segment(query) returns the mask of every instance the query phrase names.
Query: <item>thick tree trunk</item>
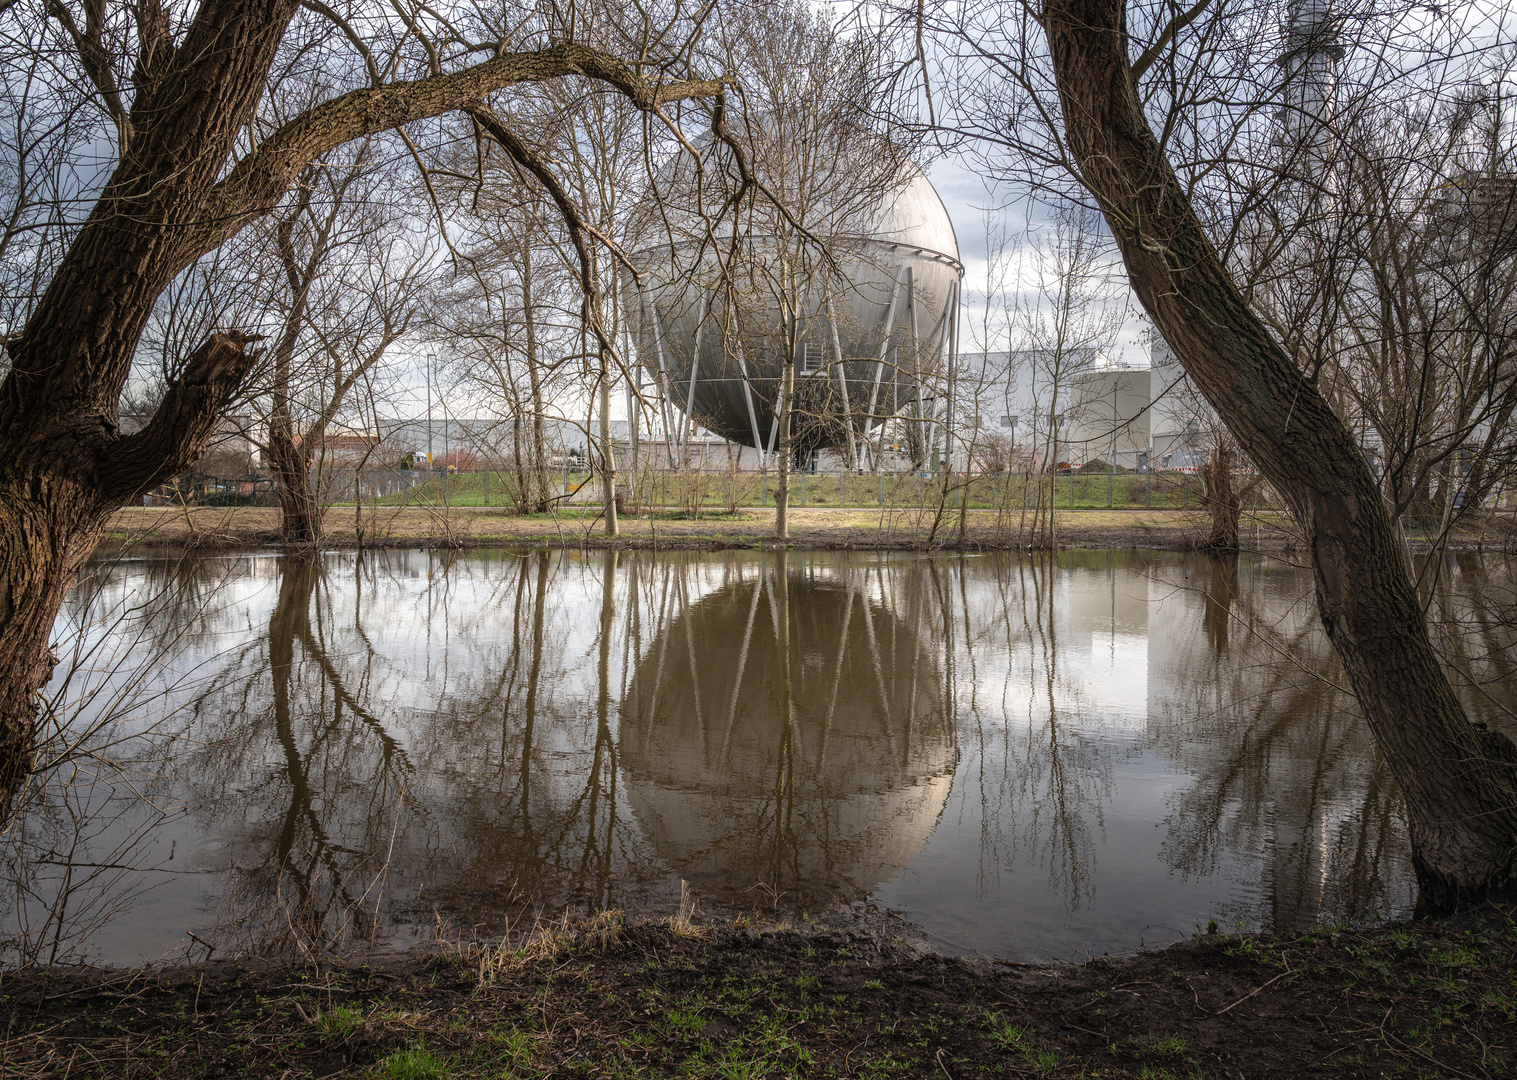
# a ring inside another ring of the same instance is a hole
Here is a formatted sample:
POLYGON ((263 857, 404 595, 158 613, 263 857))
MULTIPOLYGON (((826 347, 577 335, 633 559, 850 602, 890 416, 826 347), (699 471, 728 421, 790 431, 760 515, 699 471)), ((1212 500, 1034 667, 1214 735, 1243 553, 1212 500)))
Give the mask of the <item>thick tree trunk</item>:
POLYGON ((1204 495, 1210 518, 1210 532, 1205 548, 1216 551, 1237 551, 1240 545, 1241 501, 1232 481, 1233 452, 1226 449, 1214 449, 1209 456, 1203 473, 1204 495))
POLYGON ((105 520, 90 492, 76 484, 8 468, 0 482, 0 611, 5 615, 0 621, 0 824, 6 820, 10 801, 26 780, 32 768, 38 691, 49 679, 57 660, 49 644, 53 622, 66 594, 93 549, 105 520))
POLYGON ((320 508, 312 486, 306 449, 295 444, 289 423, 271 421, 269 429, 269 458, 280 500, 281 516, 280 540, 288 544, 309 544, 320 539, 321 519, 320 508))
POLYGON ((1135 292, 1181 363, 1246 452, 1289 503, 1310 547, 1319 615, 1344 664, 1376 742, 1405 796, 1414 866, 1426 900, 1446 908, 1517 888, 1517 751, 1509 740, 1470 723, 1435 651, 1377 484, 1350 432, 1248 307, 1210 243, 1144 118, 1130 70, 1123 0, 1044 0, 1043 22, 1051 47, 1067 140, 1084 182, 1098 200, 1122 254, 1135 292))
POLYGON ((0 411, 0 825, 8 818, 12 799, 29 775, 32 765, 40 691, 57 663, 49 644, 55 618, 71 585, 91 554, 112 511, 184 469, 201 453, 219 414, 253 359, 243 350, 247 339, 237 335, 216 335, 190 359, 185 376, 170 387, 158 412, 143 430, 131 436, 114 436, 103 429, 98 416, 49 417, 40 412, 0 411))

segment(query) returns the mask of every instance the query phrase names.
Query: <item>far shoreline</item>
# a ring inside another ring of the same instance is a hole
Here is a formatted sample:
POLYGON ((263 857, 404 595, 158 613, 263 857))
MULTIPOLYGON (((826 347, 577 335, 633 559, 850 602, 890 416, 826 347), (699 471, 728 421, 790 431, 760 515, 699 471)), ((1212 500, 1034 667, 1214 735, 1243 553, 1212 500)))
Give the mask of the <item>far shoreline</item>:
MULTIPOLYGON (((413 548, 719 551, 776 549, 782 545, 773 535, 774 510, 765 508, 687 516, 671 510, 621 518, 620 536, 610 539, 594 509, 528 516, 500 507, 364 508, 360 529, 352 507, 337 506, 326 511, 322 538, 310 547, 335 550, 413 548)), ((961 530, 958 509, 945 510, 935 529, 933 510, 792 508, 787 550, 972 553, 1031 550, 1014 514, 970 509, 961 530)), ((223 552, 270 547, 296 549, 279 541, 279 509, 259 507, 128 507, 113 514, 100 541, 101 555, 128 549, 170 549, 223 552)), ((1202 512, 1160 509, 1058 510, 1055 516, 1056 549, 1152 549, 1182 552, 1206 550, 1207 518, 1202 512)), ((1243 517, 1240 550, 1284 556, 1298 551, 1297 536, 1289 517, 1277 511, 1243 517)), ((1453 553, 1512 549, 1517 538, 1517 516, 1497 512, 1450 534, 1444 549, 1453 553)), ((1411 534, 1407 542, 1414 551, 1429 548, 1428 536, 1411 534)))

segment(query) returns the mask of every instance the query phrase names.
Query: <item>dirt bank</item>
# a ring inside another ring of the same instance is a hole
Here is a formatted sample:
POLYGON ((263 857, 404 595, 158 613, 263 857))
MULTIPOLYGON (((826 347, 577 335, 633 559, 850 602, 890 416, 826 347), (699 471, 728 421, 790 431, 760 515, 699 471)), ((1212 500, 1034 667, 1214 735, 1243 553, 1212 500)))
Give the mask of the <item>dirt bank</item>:
MULTIPOLYGON (((454 508, 448 511, 414 508, 382 508, 364 518, 362 544, 377 546, 510 546, 665 548, 747 548, 772 542, 774 511, 751 509, 692 518, 666 513, 622 519, 622 536, 609 542, 594 511, 526 517, 501 508, 454 508)), ((798 548, 845 548, 899 550, 953 549, 990 550, 1017 547, 1017 522, 984 510, 969 513, 961 540, 956 516, 946 516, 933 531, 934 514, 913 510, 892 511, 804 509, 791 511, 791 544, 798 548)), ((277 540, 278 510, 262 508, 128 508, 117 513, 109 526, 108 541, 141 545, 243 547, 277 540)), ((1143 546, 1192 547, 1204 536, 1194 516, 1174 511, 1069 511, 1058 515, 1060 544, 1119 547, 1143 546)), ((326 515, 323 546, 350 547, 361 543, 351 509, 336 508, 326 515)), ((1272 521, 1259 530, 1274 545, 1284 541, 1284 536, 1272 521)))
POLYGON ((1325 930, 1274 937, 1208 935, 1168 949, 1074 965, 1025 966, 939 957, 890 937, 838 927, 704 927, 670 922, 629 924, 615 916, 497 949, 474 946, 370 962, 284 966, 240 961, 155 971, 47 970, 0 975, 0 1010, 6 1018, 0 1070, 6 1076, 508 1077, 1090 1077, 1485 1077, 1517 1065, 1511 1039, 1517 1031, 1517 927, 1510 909, 1491 907, 1450 921, 1358 931, 1325 930))
MULTIPOLYGON (((670 512, 622 519, 622 536, 609 542, 593 510, 527 517, 502 508, 479 507, 366 509, 360 530, 351 508, 338 507, 326 513, 323 547, 602 547, 680 549, 756 548, 772 543, 774 511, 755 508, 691 519, 670 512)), ((799 549, 917 550, 1005 550, 1022 548, 1017 519, 988 511, 969 511, 961 536, 957 513, 945 515, 934 529, 935 514, 916 510, 792 509, 790 545, 799 549)), ((278 510, 270 508, 128 508, 114 514, 102 543, 112 546, 236 549, 278 542, 278 510)), ((1195 511, 1157 510, 1059 510, 1056 519, 1058 545, 1071 547, 1195 549, 1206 537, 1206 519, 1195 511)), ((1294 548, 1294 531, 1284 515, 1268 514, 1244 520, 1243 545, 1250 550, 1281 551, 1294 548)), ((1452 550, 1474 550, 1511 545, 1514 534, 1511 515, 1494 516, 1453 536, 1452 550)))

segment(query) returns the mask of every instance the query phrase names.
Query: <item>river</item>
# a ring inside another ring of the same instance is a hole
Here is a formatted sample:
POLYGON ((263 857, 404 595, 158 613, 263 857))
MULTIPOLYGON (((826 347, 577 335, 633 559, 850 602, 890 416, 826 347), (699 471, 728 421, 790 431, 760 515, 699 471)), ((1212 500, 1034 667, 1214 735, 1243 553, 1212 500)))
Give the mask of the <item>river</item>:
MULTIPOLYGON (((8 958, 130 963, 493 936, 540 918, 609 908, 654 916, 692 907, 708 916, 854 920, 953 952, 1029 960, 1082 957, 1169 943, 1206 927, 1279 929, 1330 921, 1365 923, 1408 912, 1415 899, 1400 801, 1314 618, 1309 573, 1284 558, 1251 555, 1230 559, 1142 550, 940 556, 830 552, 396 551, 97 559, 61 613, 45 768, 0 848, 0 945, 8 958)), ((1512 569, 1500 557, 1466 555, 1422 566, 1440 635, 1473 713, 1511 732, 1512 569)))

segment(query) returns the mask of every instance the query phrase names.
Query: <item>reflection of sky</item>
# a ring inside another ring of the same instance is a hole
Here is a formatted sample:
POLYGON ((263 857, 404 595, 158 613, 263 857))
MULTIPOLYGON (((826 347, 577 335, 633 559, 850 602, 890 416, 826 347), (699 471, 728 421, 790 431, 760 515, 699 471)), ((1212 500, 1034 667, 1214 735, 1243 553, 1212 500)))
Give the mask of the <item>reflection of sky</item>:
MULTIPOLYGON (((952 715, 956 758, 951 790, 904 801, 927 843, 871 894, 875 903, 901 911, 945 946, 1014 957, 1073 956, 1177 938, 1213 917, 1250 923, 1380 915, 1408 900, 1402 825, 1382 795, 1384 865, 1354 866, 1373 756, 1362 723, 1301 669, 1321 665, 1322 641, 1309 620, 1309 581, 1288 564, 1246 560, 1236 577, 1228 651, 1208 637, 1206 592, 1227 583, 1207 561, 1150 553, 1077 552, 1047 560, 791 553, 789 580, 851 586, 912 629, 933 659, 918 674, 942 685, 952 715), (1273 663, 1283 649, 1301 666, 1273 663)), ((539 561, 506 553, 390 552, 328 555, 307 607, 312 635, 351 692, 406 753, 410 772, 385 779, 366 728, 321 735, 326 685, 297 640, 291 696, 295 743, 309 762, 333 839, 355 852, 395 832, 389 896, 501 889, 521 827, 510 814, 522 713, 520 633, 529 638, 539 561), (404 808, 383 801, 405 787, 404 808)), ((100 645, 70 693, 95 685, 112 691, 81 705, 80 717, 111 707, 126 731, 179 733, 173 744, 130 739, 115 751, 135 754, 163 820, 139 808, 96 830, 95 845, 132 843, 140 895, 100 946, 152 959, 182 945, 185 928, 208 932, 280 821, 285 753, 269 733, 266 635, 281 594, 281 558, 261 556, 203 560, 177 574, 169 561, 102 564, 87 610, 74 598, 60 622, 60 636, 100 645)), ((600 556, 555 552, 548 557, 538 724, 531 744, 534 807, 563 846, 586 842, 575 815, 594 750, 604 566, 600 556)), ((749 597, 772 555, 622 556, 614 581, 607 718, 614 745, 631 670, 662 647, 677 664, 701 644, 659 631, 687 607, 727 589, 749 597)), ((608 899, 633 908, 678 896, 678 875, 655 854, 628 799, 628 777, 612 774, 608 899)), ((579 857, 566 849, 531 856, 556 874, 579 857)), ((867 728, 869 701, 845 700, 854 729, 867 728)), ((852 624, 848 649, 860 648, 861 618, 852 624)), ((817 656, 825 668, 836 651, 824 642, 817 656)))

